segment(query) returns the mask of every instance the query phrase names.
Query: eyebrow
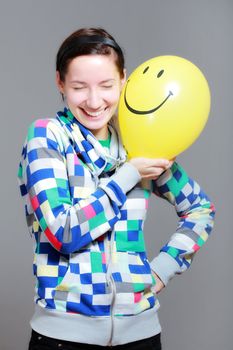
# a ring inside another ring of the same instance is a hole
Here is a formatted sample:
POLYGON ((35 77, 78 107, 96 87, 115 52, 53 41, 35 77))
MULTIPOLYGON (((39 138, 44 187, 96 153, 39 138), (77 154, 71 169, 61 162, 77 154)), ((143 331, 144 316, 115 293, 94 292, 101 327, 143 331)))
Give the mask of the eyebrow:
MULTIPOLYGON (((112 79, 107 79, 100 82, 100 84, 107 83, 108 82, 115 81, 115 79, 111 78, 112 79)), ((86 82, 82 81, 74 80, 69 83, 71 83, 86 84, 86 82)))

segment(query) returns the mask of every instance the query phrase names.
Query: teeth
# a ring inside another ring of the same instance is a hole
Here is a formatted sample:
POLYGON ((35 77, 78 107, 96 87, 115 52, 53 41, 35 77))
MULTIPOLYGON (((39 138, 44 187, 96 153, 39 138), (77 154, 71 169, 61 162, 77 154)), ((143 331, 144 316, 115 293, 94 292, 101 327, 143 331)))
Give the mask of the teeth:
POLYGON ((103 113, 104 110, 100 110, 102 111, 95 112, 91 112, 85 111, 87 114, 93 117, 97 117, 102 113, 103 113))

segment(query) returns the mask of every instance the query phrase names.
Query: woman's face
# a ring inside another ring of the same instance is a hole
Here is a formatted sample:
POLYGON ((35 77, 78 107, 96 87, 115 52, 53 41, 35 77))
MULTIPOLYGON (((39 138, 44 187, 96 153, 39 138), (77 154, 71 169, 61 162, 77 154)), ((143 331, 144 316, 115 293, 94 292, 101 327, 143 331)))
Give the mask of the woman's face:
POLYGON ((115 112, 117 107, 121 89, 125 81, 125 77, 121 79, 120 75, 117 69, 113 56, 101 55, 83 55, 75 58, 69 63, 68 70, 65 77, 65 81, 63 83, 60 79, 59 73, 57 73, 57 82, 59 89, 65 96, 67 105, 76 119, 92 132, 98 139, 107 139, 108 133, 107 124, 115 112))

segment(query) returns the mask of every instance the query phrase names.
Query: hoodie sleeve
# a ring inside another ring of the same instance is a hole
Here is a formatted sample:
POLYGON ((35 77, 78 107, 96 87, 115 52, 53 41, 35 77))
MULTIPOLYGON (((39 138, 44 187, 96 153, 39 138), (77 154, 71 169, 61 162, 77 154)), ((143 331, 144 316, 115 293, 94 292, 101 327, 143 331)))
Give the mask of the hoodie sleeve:
POLYGON ((174 162, 171 168, 167 170, 156 180, 152 181, 153 191, 157 196, 165 199, 173 205, 179 218, 178 225, 176 231, 171 237, 167 244, 162 247, 158 256, 153 259, 150 263, 152 270, 158 275, 165 285, 176 274, 180 274, 187 269, 190 265, 196 252, 200 249, 210 235, 213 225, 215 210, 214 206, 210 201, 206 194, 201 189, 197 182, 188 177, 187 173, 178 163, 174 162))
MULTIPOLYGON (((52 122, 48 120, 38 120, 29 127, 27 139, 23 148, 22 157, 18 175, 21 193, 25 197, 26 203, 26 214, 30 214, 35 217, 41 229, 45 234, 50 243, 60 252, 67 254, 77 251, 113 228, 114 225, 120 217, 120 209, 126 200, 126 193, 140 180, 140 176, 136 169, 128 163, 123 164, 116 173, 107 179, 100 179, 98 186, 94 192, 90 194, 87 198, 81 199, 76 204, 72 205, 72 199, 70 193, 70 186, 67 171, 67 167, 74 166, 74 156, 71 145, 66 150, 66 157, 63 144, 59 135, 52 122)), ((83 164, 77 157, 75 163, 75 176, 83 177, 83 183, 85 188, 85 170, 83 164)))

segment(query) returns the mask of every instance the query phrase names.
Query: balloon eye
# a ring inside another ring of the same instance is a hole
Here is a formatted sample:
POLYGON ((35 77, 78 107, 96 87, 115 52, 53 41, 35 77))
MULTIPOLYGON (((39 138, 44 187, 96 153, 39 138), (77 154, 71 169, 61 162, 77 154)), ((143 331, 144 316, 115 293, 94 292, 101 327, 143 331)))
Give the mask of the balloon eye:
POLYGON ((148 66, 144 69, 143 74, 145 74, 149 68, 149 66, 148 66))
POLYGON ((164 72, 164 70, 162 70, 157 74, 157 78, 161 77, 161 76, 164 72))

